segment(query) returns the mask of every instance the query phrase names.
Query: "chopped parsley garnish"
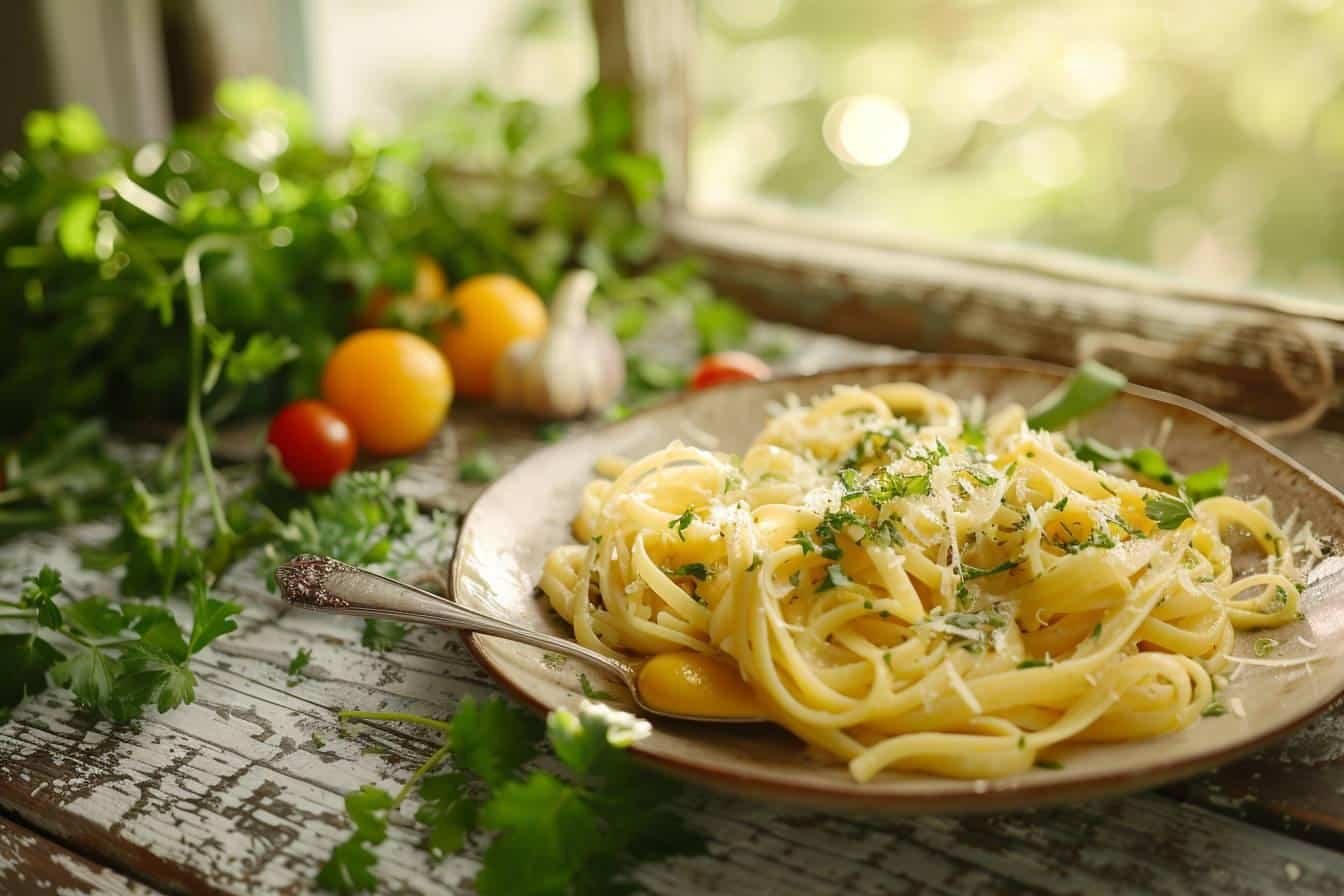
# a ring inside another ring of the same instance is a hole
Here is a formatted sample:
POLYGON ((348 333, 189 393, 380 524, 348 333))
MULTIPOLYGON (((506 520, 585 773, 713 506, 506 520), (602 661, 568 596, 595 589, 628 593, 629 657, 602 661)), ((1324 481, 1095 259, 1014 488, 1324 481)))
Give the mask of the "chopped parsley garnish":
POLYGON ((1218 717, 1226 714, 1227 710, 1222 704, 1213 699, 1200 714, 1205 717, 1218 717))
POLYGON ((1021 560, 1009 560, 990 568, 982 568, 963 563, 960 567, 960 575, 963 582, 990 576, 1008 571, 1020 565, 1021 560))
POLYGON ((759 569, 763 563, 763 555, 759 552, 753 553, 753 558, 751 563, 745 570, 749 572, 759 569))
POLYGON ((1129 452, 1121 451, 1090 438, 1070 443, 1075 455, 1080 460, 1090 464, 1095 468, 1110 464, 1121 464, 1149 479, 1168 485, 1180 487, 1194 504, 1207 498, 1222 495, 1225 491, 1229 468, 1225 462, 1185 476, 1173 471, 1163 455, 1152 447, 1143 447, 1129 452))
POLYGON ((969 467, 963 471, 968 475, 978 484, 982 486, 987 486, 992 485, 998 482, 998 477, 969 467))
POLYGON ((1179 528, 1186 520, 1194 518, 1194 509, 1188 498, 1183 495, 1160 494, 1149 496, 1145 501, 1145 515, 1156 523, 1161 530, 1173 530, 1179 528))
POLYGON ((816 546, 806 532, 799 530, 790 541, 799 545, 803 555, 807 555, 816 551, 816 546))
POLYGON ((1280 642, 1273 638, 1267 637, 1261 637, 1256 639, 1253 645, 1253 652, 1256 657, 1267 657, 1273 654, 1278 647, 1280 642))
POLYGON ((965 421, 960 434, 961 441, 970 447, 981 451, 985 450, 987 437, 984 427, 981 423, 965 421))
POLYGON ((899 523, 894 517, 883 520, 874 527, 871 527, 866 537, 879 544, 887 546, 896 545, 903 545, 905 541, 899 530, 899 523))
POLYGON ((928 495, 931 489, 929 474, 904 474, 881 471, 870 480, 866 493, 869 498, 876 506, 897 498, 928 495))
MULTIPOLYGON (((1071 554, 1075 554, 1089 547, 1095 547, 1105 549, 1110 549, 1116 547, 1116 541, 1103 526, 1094 526, 1086 540, 1052 540, 1053 544, 1071 554)), ((1068 527, 1064 526, 1066 532, 1070 531, 1068 527)))
POLYGON ((685 541, 685 530, 694 522, 695 518, 693 508, 688 507, 682 514, 668 523, 668 528, 675 530, 682 541, 685 541))
POLYGON ((941 621, 948 625, 960 628, 974 629, 983 627, 996 628, 1004 628, 1007 624, 1007 618, 1000 613, 988 611, 983 611, 972 613, 966 612, 954 613, 929 617, 933 621, 941 621))
POLYGON ((1065 510, 1068 504, 1069 496, 1066 495, 1053 505, 1055 510, 1061 512, 1065 510))
POLYGON ((1094 640, 1099 639, 1103 629, 1102 623, 1098 622, 1095 626, 1090 637, 1094 640))
POLYGON ((1053 662, 1048 659, 1035 659, 1029 658, 1018 663, 1017 669, 1026 669, 1052 666, 1053 662))
POLYGON ((866 493, 860 484, 860 474, 854 469, 841 469, 839 476, 840 480, 845 489, 841 501, 848 501, 863 497, 866 493))
POLYGON ((684 564, 667 572, 671 577, 690 577, 702 581, 706 581, 711 574, 705 564, 697 562, 684 564))
POLYGON ((1036 768, 1047 770, 1060 770, 1064 767, 1062 763, 1056 760, 1044 759, 1037 759, 1034 764, 1036 768))
POLYGON ((853 584, 841 568, 838 563, 833 563, 827 567, 821 581, 815 589, 818 593, 853 584))
POLYGON ((594 700, 608 700, 615 699, 613 695, 603 690, 595 689, 588 677, 585 673, 581 672, 578 675, 578 680, 583 694, 586 698, 594 700))

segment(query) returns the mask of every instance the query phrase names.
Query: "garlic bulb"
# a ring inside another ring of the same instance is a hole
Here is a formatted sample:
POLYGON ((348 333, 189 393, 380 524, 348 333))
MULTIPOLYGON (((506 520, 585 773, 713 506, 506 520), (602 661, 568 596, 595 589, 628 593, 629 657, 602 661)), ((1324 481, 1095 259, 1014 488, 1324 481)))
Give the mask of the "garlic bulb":
POLYGON ((559 285, 552 304, 552 318, 547 334, 541 340, 522 340, 511 345, 496 365, 493 381, 494 399, 499 406, 543 418, 559 419, 576 417, 605 408, 619 395, 624 385, 625 375, 623 354, 614 336, 605 328, 587 321, 586 308, 597 282, 596 276, 588 270, 576 270, 566 275, 559 285))

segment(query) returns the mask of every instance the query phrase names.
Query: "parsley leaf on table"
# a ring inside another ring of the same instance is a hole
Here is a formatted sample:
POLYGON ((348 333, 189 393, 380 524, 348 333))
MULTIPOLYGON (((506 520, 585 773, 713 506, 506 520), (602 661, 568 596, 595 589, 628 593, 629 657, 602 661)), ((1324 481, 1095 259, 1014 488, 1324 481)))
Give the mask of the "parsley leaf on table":
POLYGON ((29 633, 0 636, 0 662, 19 672, 0 686, 0 711, 6 712, 51 684, 70 689, 79 705, 110 719, 123 721, 138 717, 146 706, 153 706, 162 712, 194 700, 196 680, 189 659, 216 638, 235 629, 239 605, 211 597, 201 581, 193 592, 193 622, 189 641, 170 611, 161 605, 128 603, 116 606, 100 595, 70 601, 56 571, 46 567, 25 586, 20 602, 0 601, 0 608, 9 607, 3 614, 16 622, 28 621, 32 629, 29 633), (58 648, 37 634, 48 630, 58 633, 69 647, 58 648))
POLYGON ((423 803, 415 815, 415 820, 426 827, 425 846, 437 860, 463 848, 470 833, 476 828, 480 803, 469 795, 470 778, 458 772, 427 776, 422 780, 418 793, 423 803))
POLYGON ((291 683, 296 682, 303 674, 311 660, 311 653, 308 648, 300 647, 290 661, 287 668, 287 675, 291 679, 291 683))
POLYGON ((502 783, 519 766, 535 755, 537 742, 542 734, 542 725, 532 716, 518 711, 508 703, 498 699, 479 701, 467 696, 459 704, 451 724, 450 744, 455 763, 458 767, 472 772, 493 786, 502 783))
POLYGON ((587 703, 578 713, 556 709, 548 718, 545 737, 564 770, 561 774, 524 770, 541 730, 534 718, 497 697, 483 702, 464 698, 450 723, 398 713, 342 712, 341 718, 407 722, 447 733, 445 744, 418 769, 396 797, 370 799, 368 787, 347 796, 347 811, 355 831, 334 849, 317 880, 321 887, 341 894, 376 888, 375 855, 367 848, 385 838, 387 815, 403 801, 418 780, 421 803, 413 818, 425 828, 425 843, 436 858, 472 843, 485 846, 475 889, 484 896, 631 892, 630 874, 639 864, 702 850, 704 840, 668 807, 680 790, 678 784, 631 761, 624 748, 647 731, 647 724, 629 715, 587 703), (450 754, 457 770, 429 775, 450 754))
POLYGON ((361 644, 368 649, 381 652, 389 651, 405 638, 409 631, 406 625, 386 620, 365 619, 361 640, 361 644))
POLYGON ((500 468, 498 462, 488 450, 481 448, 459 460, 458 475, 459 480, 466 483, 483 484, 491 482, 500 475, 500 468))

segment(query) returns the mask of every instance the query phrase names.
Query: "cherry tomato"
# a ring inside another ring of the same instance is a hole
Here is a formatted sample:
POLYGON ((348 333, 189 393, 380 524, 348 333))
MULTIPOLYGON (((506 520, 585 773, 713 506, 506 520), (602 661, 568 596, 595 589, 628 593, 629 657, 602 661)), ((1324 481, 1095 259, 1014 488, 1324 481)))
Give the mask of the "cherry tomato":
POLYGON ((761 381, 769 379, 771 375, 770 367, 758 358, 746 352, 728 351, 704 357, 697 366, 690 381, 690 389, 698 391, 726 383, 738 381, 761 381))
POLYGON ((372 454, 386 456, 412 453, 425 445, 436 434, 448 410, 453 394, 453 378, 443 357, 430 342, 405 330, 371 329, 355 333, 341 342, 328 359, 322 375, 321 390, 324 400, 348 420, 363 448, 372 454))
POLYGON ((358 452, 354 433, 345 419, 329 406, 317 400, 300 400, 287 405, 272 419, 266 439, 279 453, 283 466, 299 487, 307 489, 325 489, 339 475, 351 467, 358 452))
POLYGON ((357 319, 358 326, 366 328, 380 326, 393 306, 402 309, 413 319, 418 319, 433 312, 432 306, 437 303, 446 303, 448 294, 447 281, 443 270, 435 260, 426 255, 417 255, 415 265, 415 279, 410 293, 396 294, 388 286, 378 286, 371 291, 357 319))
POLYGON ((440 327, 439 344, 451 367, 460 394, 476 398, 488 398, 491 394, 495 365, 514 341, 540 338, 547 330, 547 312, 540 298, 526 285, 511 276, 494 274, 472 277, 460 284, 451 295, 454 317, 440 327))

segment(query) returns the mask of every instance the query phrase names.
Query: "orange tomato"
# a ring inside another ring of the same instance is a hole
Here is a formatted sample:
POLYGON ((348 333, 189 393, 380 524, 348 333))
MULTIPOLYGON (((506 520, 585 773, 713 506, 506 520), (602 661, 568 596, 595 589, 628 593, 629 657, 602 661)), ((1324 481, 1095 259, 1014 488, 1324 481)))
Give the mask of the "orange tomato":
POLYGON ((510 344, 518 340, 540 338, 547 330, 547 312, 540 298, 529 287, 510 275, 477 275, 461 283, 451 295, 455 316, 440 327, 439 333, 440 347, 450 364, 457 387, 462 395, 478 398, 490 397, 495 366, 510 344))
POLYGON ((447 279, 442 269, 434 259, 425 255, 417 255, 415 263, 416 271, 413 285, 410 293, 396 294, 388 286, 378 286, 371 291, 357 319, 358 327, 377 327, 382 323, 387 312, 395 305, 405 305, 409 306, 428 305, 444 300, 448 293, 447 279))
POLYGON ((371 329, 355 333, 341 342, 328 359, 322 375, 321 392, 324 400, 346 418, 365 451, 383 456, 413 453, 432 439, 445 418, 453 393, 453 378, 441 354, 426 340, 405 330, 371 329))

